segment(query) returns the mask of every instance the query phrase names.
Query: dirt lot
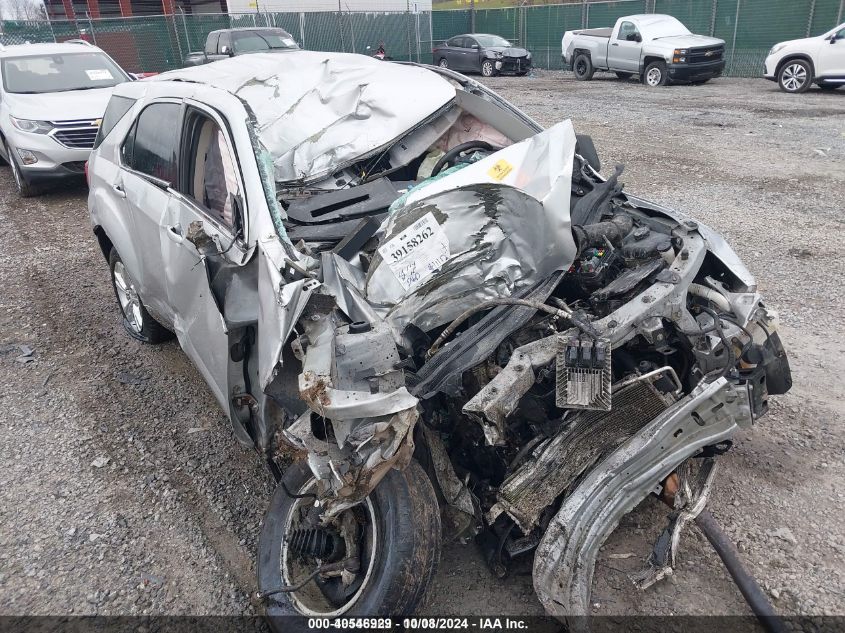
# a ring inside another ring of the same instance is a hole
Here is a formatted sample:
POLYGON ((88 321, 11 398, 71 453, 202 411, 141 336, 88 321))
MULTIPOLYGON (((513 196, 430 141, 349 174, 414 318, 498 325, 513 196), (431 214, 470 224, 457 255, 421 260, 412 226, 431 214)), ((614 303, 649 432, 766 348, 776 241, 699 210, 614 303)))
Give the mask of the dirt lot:
MULTIPOLYGON (((29 200, 16 199, 7 167, 0 170, 0 470, 0 614, 138 613, 237 614, 252 612, 246 595, 254 588, 254 554, 261 517, 271 491, 270 481, 256 456, 239 446, 203 381, 175 343, 150 348, 128 337, 120 325, 106 267, 88 225, 85 188, 76 187, 29 200), (28 360, 19 346, 33 350, 28 360)), ((783 613, 845 614, 845 527, 841 515, 845 493, 845 404, 845 295, 840 288, 845 275, 845 91, 788 96, 762 80, 719 80, 705 86, 652 90, 606 77, 580 84, 567 74, 547 72, 531 78, 496 78, 488 83, 545 125, 571 116, 579 132, 593 135, 607 171, 616 161, 627 165, 623 179, 629 191, 686 211, 722 231, 757 276, 761 290, 782 316, 782 336, 791 355, 795 384, 792 393, 774 400, 770 413, 723 458, 710 508, 739 546, 748 565, 783 613)), ((736 614, 749 612, 714 553, 694 528, 685 535, 677 574, 650 590, 637 593, 625 575, 639 567, 666 513, 656 502, 646 501, 625 520, 602 552, 593 595, 596 613, 736 614)), ((424 612, 442 614, 541 613, 531 586, 529 561, 502 582, 489 575, 473 544, 448 546, 424 612)))

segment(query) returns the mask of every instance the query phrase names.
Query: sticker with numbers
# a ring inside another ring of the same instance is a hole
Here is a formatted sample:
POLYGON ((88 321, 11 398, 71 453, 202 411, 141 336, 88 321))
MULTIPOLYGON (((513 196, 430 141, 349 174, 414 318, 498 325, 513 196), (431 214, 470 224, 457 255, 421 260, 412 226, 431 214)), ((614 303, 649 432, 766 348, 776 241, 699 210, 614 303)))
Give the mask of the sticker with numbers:
POLYGON ((378 251, 393 273, 406 291, 414 290, 439 269, 447 260, 450 254, 448 238, 431 211, 429 212, 379 248, 378 251))

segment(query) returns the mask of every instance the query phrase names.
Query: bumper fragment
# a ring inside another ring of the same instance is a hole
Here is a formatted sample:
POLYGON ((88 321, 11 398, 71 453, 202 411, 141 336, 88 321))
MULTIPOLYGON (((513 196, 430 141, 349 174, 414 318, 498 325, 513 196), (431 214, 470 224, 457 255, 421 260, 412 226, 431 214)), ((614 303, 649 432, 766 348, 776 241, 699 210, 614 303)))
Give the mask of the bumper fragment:
POLYGON ((748 385, 720 378, 711 383, 702 383, 689 395, 668 408, 592 470, 566 499, 541 540, 534 561, 534 587, 541 602, 549 613, 562 618, 573 616, 572 625, 576 629, 585 625, 583 618, 574 617, 588 615, 592 576, 599 548, 622 518, 683 462, 704 448, 729 438, 741 428, 749 427, 753 419, 748 385))

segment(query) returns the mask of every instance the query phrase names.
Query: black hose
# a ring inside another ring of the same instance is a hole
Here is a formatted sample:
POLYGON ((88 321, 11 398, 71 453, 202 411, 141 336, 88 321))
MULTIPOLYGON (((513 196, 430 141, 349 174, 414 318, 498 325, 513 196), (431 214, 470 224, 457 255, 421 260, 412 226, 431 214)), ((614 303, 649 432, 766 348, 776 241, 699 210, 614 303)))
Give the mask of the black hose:
POLYGON ((786 633, 787 629, 756 581, 743 566, 736 548, 721 528, 711 513, 705 509, 695 519, 696 524, 711 544, 717 553, 748 604, 764 628, 770 633, 786 633))

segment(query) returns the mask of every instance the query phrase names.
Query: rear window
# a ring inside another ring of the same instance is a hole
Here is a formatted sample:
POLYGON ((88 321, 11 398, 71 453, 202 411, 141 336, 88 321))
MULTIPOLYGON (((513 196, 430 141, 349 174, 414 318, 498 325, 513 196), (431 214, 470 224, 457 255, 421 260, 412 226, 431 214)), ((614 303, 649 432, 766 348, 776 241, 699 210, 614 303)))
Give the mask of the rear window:
POLYGON ((112 96, 101 121, 94 145, 95 150, 101 144, 115 126, 132 107, 137 100, 126 97, 118 96, 112 96))

